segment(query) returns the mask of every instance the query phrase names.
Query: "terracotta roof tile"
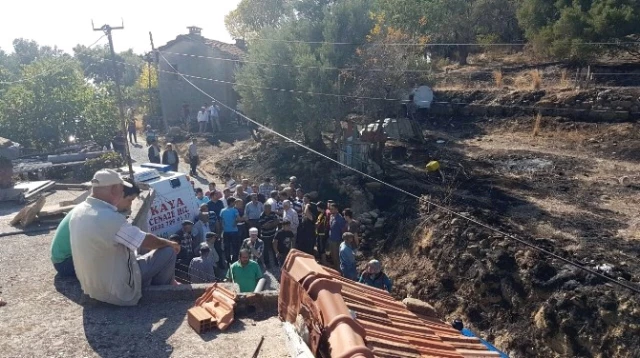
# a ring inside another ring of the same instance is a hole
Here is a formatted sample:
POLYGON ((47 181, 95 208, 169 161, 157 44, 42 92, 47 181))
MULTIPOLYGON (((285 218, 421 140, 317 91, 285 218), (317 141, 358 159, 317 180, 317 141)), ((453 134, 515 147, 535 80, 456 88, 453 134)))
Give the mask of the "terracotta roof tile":
POLYGON ((362 285, 341 277, 337 272, 318 264, 313 257, 296 250, 292 250, 285 261, 282 272, 279 301, 279 314, 281 319, 294 323, 301 314, 311 333, 310 348, 314 354, 323 345, 328 347, 327 353, 333 358, 361 357, 404 358, 433 357, 459 358, 466 357, 500 357, 497 353, 489 351, 477 338, 464 336, 449 325, 437 319, 413 313, 402 303, 396 300, 385 291, 362 285))
POLYGON ((235 292, 229 290, 217 284, 214 284, 207 289, 203 295, 196 300, 196 305, 188 311, 188 323, 197 333, 202 333, 216 326, 221 330, 226 330, 234 320, 234 311, 236 304, 236 296, 235 292))

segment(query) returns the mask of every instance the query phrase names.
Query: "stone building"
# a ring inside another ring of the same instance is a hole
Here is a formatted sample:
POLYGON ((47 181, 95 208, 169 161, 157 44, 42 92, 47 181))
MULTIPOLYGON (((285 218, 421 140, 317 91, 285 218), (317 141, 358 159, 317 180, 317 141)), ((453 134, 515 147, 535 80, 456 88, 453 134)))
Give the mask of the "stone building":
MULTIPOLYGON (((238 98, 237 94, 230 83, 235 82, 235 70, 239 64, 237 60, 242 58, 245 53, 244 45, 239 39, 234 45, 204 38, 201 34, 201 28, 193 26, 188 28, 190 33, 181 35, 175 39, 158 48, 159 92, 163 114, 170 125, 184 124, 183 115, 185 104, 189 107, 191 120, 195 122, 195 117, 199 109, 206 103, 210 105, 212 100, 185 81, 175 71, 184 75, 197 86, 220 102, 235 108, 238 98), (208 78, 201 79, 196 77, 208 78)), ((220 106, 223 118, 230 115, 229 111, 220 106)))

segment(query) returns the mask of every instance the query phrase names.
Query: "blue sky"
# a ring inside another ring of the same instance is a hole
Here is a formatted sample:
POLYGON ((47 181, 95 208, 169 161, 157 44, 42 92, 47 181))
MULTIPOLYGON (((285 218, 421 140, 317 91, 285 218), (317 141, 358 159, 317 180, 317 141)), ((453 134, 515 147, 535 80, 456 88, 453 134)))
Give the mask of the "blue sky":
MULTIPOLYGON (((224 25, 224 15, 236 8, 240 0, 184 0, 178 1, 116 0, 105 1, 87 0, 9 0, 2 4, 3 11, 0 15, 0 48, 7 52, 12 52, 12 40, 20 37, 37 41, 41 45, 57 46, 68 52, 77 44, 90 45, 102 34, 91 30, 91 22, 92 18, 97 28, 108 22, 111 26, 119 25, 122 19, 126 29, 112 32, 116 51, 122 51, 132 47, 139 54, 150 50, 148 31, 152 31, 156 48, 173 39, 178 35, 187 32, 186 26, 194 25, 203 28, 203 36, 222 41, 233 42, 224 25)), ((107 43, 105 38, 101 43, 107 43)))

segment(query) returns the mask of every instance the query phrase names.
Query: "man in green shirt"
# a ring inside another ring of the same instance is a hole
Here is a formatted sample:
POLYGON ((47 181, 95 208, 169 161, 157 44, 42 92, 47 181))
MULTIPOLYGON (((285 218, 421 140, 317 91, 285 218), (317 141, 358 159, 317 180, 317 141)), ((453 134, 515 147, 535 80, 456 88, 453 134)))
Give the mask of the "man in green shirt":
POLYGON ((243 248, 240 252, 238 261, 231 265, 227 273, 227 280, 238 284, 241 292, 260 292, 264 286, 265 280, 264 282, 263 274, 258 263, 249 259, 250 255, 249 251, 243 248))
MULTIPOLYGON (((56 230, 51 247, 51 260, 55 269, 61 277, 74 277, 76 276, 72 258, 69 223, 73 210, 71 210, 63 219, 59 224, 56 230)), ((130 212, 133 200, 138 197, 141 191, 135 184, 131 188, 124 186, 124 199, 119 202, 117 206, 119 212, 128 215, 130 212)))

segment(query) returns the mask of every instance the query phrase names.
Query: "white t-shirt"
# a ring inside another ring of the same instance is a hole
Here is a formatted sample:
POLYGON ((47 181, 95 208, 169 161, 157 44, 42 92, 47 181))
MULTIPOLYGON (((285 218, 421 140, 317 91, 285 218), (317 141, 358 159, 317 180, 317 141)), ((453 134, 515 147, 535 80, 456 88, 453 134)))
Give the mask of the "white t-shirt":
POLYGON ((197 121, 200 122, 207 122, 208 120, 206 111, 202 111, 202 110, 198 112, 197 117, 197 121))

